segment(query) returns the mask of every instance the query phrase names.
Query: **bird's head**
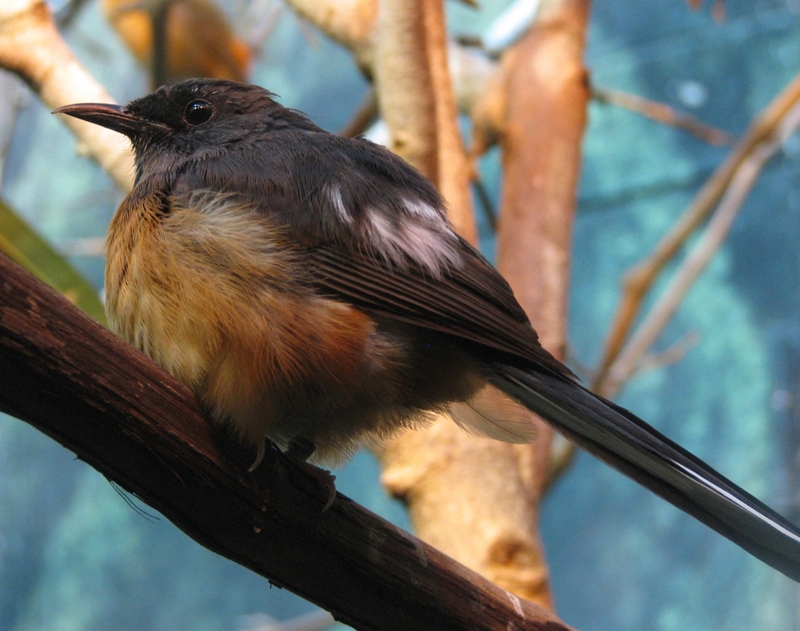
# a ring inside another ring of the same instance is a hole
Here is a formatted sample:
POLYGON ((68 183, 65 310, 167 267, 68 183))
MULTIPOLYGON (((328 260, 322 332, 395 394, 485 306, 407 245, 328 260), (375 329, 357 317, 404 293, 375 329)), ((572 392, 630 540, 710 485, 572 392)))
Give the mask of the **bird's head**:
POLYGON ((131 141, 136 155, 137 175, 141 175, 144 164, 151 168, 173 166, 185 159, 214 155, 218 151, 272 130, 291 128, 315 131, 320 131, 304 114, 284 107, 276 102, 272 93, 258 86, 213 79, 191 79, 181 83, 163 87, 124 106, 111 104, 81 103, 59 107, 54 113, 66 114, 110 129, 126 135, 131 141))

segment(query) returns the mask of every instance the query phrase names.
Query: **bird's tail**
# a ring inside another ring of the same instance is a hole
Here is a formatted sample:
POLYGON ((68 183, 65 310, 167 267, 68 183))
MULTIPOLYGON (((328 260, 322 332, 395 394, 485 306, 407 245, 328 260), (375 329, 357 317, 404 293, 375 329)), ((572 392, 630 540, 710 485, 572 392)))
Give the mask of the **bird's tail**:
POLYGON ((757 499, 718 473, 702 461, 626 410, 590 392, 578 384, 548 373, 532 373, 502 364, 490 379, 494 384, 548 421, 563 434, 585 449, 715 530, 758 558, 796 581, 800 582, 800 530, 757 499))

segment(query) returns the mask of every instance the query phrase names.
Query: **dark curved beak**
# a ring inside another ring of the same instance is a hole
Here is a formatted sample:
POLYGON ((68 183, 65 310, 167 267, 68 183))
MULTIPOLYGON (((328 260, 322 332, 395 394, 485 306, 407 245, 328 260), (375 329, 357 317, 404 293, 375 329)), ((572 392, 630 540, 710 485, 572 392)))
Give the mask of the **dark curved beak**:
POLYGON ((99 125, 131 137, 149 129, 165 127, 163 125, 134 115, 127 112, 124 106, 112 104, 88 103, 80 103, 63 106, 53 110, 52 114, 64 114, 92 123, 99 125))

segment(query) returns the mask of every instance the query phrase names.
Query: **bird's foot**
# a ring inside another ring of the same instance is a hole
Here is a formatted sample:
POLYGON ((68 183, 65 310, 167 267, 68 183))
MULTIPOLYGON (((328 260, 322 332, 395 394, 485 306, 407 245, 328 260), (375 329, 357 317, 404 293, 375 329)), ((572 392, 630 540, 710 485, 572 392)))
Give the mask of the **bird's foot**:
MULTIPOLYGON (((279 452, 313 479, 326 495, 326 501, 322 511, 326 511, 332 506, 336 497, 335 476, 328 471, 306 462, 316 449, 315 445, 307 439, 300 437, 296 437, 290 441, 285 452, 279 452)), ((256 459, 247 471, 253 473, 261 464, 264 458, 268 444, 277 448, 272 442, 266 439, 258 444, 256 459)))
POLYGON ((327 495, 327 500, 321 512, 327 511, 333 504, 336 498, 335 476, 331 472, 308 463, 307 460, 316 450, 316 446, 310 441, 302 437, 295 437, 289 443, 284 455, 290 460, 314 479, 321 489, 325 491, 327 495))

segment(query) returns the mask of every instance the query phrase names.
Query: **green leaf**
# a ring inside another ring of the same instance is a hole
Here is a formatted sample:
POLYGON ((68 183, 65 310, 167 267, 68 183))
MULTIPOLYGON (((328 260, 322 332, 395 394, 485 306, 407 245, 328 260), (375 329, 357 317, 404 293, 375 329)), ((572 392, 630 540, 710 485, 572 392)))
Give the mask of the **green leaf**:
POLYGON ((41 280, 58 291, 96 321, 107 326, 104 308, 94 287, 59 253, 0 199, 0 251, 32 273, 41 280))

